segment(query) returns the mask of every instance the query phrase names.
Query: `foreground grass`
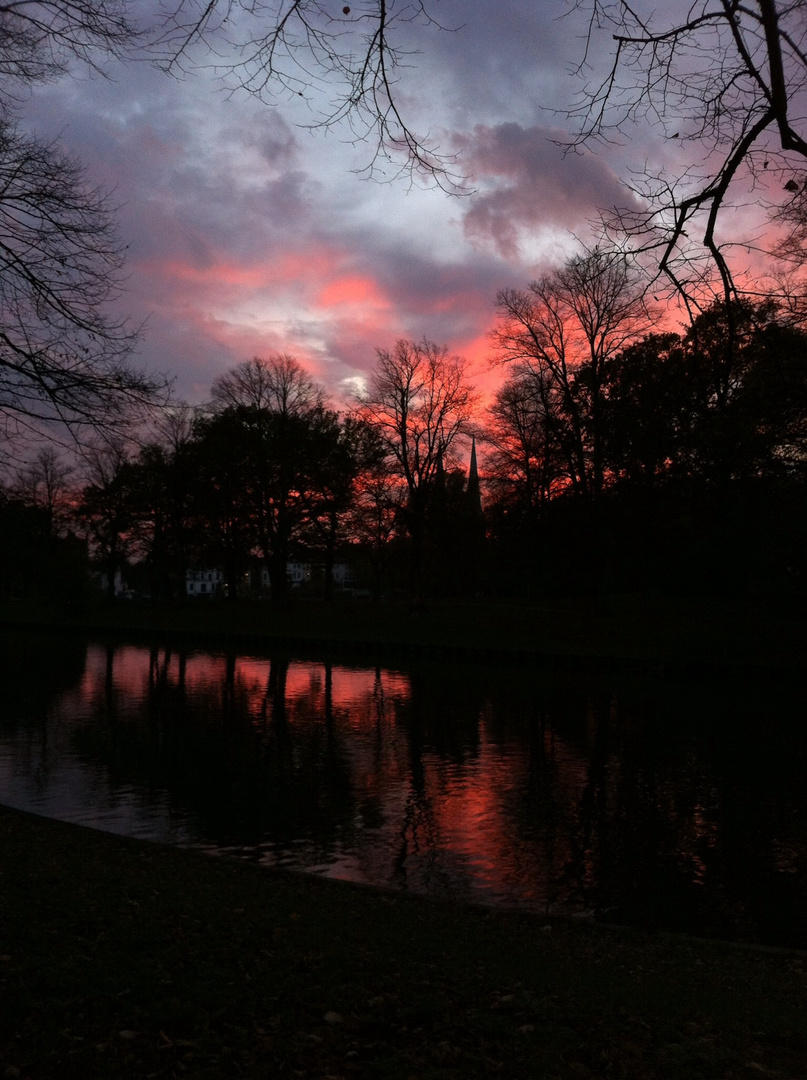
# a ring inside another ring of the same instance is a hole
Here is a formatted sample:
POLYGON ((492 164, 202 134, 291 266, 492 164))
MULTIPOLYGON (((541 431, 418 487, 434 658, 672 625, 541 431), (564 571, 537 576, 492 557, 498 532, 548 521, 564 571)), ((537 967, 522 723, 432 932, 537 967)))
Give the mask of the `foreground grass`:
POLYGON ((800 956, 578 924, 552 923, 526 915, 447 906, 114 837, 0 808, 0 1076, 30 1078, 309 1077, 441 1080, 495 1076, 510 1078, 726 1078, 807 1076, 807 963, 800 956))

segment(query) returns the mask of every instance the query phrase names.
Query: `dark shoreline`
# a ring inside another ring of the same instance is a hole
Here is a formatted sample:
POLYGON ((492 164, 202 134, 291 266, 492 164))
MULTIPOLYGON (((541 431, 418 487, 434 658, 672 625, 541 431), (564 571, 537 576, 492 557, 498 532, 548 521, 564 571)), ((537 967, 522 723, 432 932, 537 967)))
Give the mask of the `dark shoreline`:
POLYGON ((189 601, 172 604, 133 602, 66 607, 28 602, 10 602, 0 605, 0 627, 68 631, 210 647, 281 649, 288 652, 354 655, 377 660, 435 659, 570 666, 580 662, 612 664, 682 677, 729 673, 743 679, 807 675, 807 621, 798 606, 770 608, 763 604, 675 601, 622 596, 601 600, 555 600, 539 604, 483 601, 435 601, 417 610, 405 603, 358 601, 321 602, 300 600, 282 607, 266 602, 189 601))
POLYGON ((806 960, 794 951, 736 947, 674 936, 545 919, 417 899, 125 839, 0 808, 0 986, 0 1068, 4 1077, 60 1078, 289 1076, 442 1080, 498 1075, 511 1078, 604 1076, 694 1078, 807 1075, 806 960))

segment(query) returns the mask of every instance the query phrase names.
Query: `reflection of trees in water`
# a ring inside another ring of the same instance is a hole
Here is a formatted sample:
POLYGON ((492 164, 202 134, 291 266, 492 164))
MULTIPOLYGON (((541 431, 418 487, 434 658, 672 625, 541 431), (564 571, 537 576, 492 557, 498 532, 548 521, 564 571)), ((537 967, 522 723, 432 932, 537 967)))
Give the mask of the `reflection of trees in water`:
POLYGON ((447 776, 462 770, 479 753, 479 720, 483 699, 482 689, 470 666, 462 666, 422 663, 409 668, 409 694, 396 699, 391 717, 393 730, 406 748, 405 769, 398 769, 405 782, 397 797, 397 819, 394 823, 394 837, 380 854, 387 857, 386 877, 389 883, 398 887, 468 896, 472 891, 468 872, 458 851, 446 838, 445 808, 450 795, 446 783, 447 776))
POLYGON ((340 870, 364 880, 464 897, 507 898, 542 906, 616 908, 613 917, 725 931, 727 924, 752 925, 768 909, 789 924, 804 900, 807 803, 800 777, 807 755, 798 710, 791 729, 782 720, 789 696, 783 688, 778 702, 721 686, 717 692, 615 678, 611 674, 419 663, 406 672, 297 661, 278 654, 265 659, 167 649, 105 649, 90 651, 82 692, 86 719, 74 726, 75 745, 86 760, 103 763, 112 784, 168 791, 175 809, 190 812, 211 843, 284 852, 308 843, 308 862, 349 856, 340 870))
MULTIPOLYGON (((773 752, 760 729, 758 709, 765 698, 748 687, 698 697, 696 686, 688 694, 674 686, 657 686, 642 700, 631 700, 630 692, 591 704, 596 737, 589 747, 587 785, 578 807, 578 829, 572 834, 575 846, 563 878, 588 906, 615 907, 612 917, 666 927, 715 933, 751 933, 773 940, 794 940, 807 897, 804 874, 788 877, 775 870, 776 839, 787 822, 807 820, 807 800, 797 774, 805 766, 805 735, 789 728, 780 711, 773 722, 783 743, 773 752), (783 777, 783 762, 789 761, 790 779, 783 777)), ((800 837, 789 846, 807 854, 803 824, 800 837)), ((786 711, 788 694, 780 700, 786 711)))
POLYGON ((0 632, 0 686, 2 690, 2 707, 0 711, 0 735, 15 742, 17 759, 15 764, 41 788, 46 785, 53 770, 57 768, 66 734, 62 728, 55 729, 49 719, 55 703, 72 693, 80 683, 86 666, 87 642, 79 636, 68 634, 51 634, 17 629, 12 632, 0 632))
MULTIPOLYGON (((424 753, 426 723, 418 716, 414 724, 412 784, 421 816, 428 818, 430 843, 446 845, 446 797, 456 796, 457 776, 468 780, 461 798, 486 796, 490 809, 485 832, 478 837, 478 862, 507 881, 512 896, 532 891, 533 899, 560 907, 615 908, 611 917, 723 933, 752 931, 775 937, 770 915, 780 924, 782 940, 793 935, 807 898, 803 867, 807 802, 799 776, 806 759, 804 727, 786 723, 792 695, 787 687, 773 704, 769 692, 719 684, 707 694, 694 685, 637 684, 612 678, 494 677, 484 671, 470 683, 465 671, 463 696, 470 707, 465 726, 440 733, 441 748, 451 747, 454 769, 424 753), (512 783, 498 786, 492 761, 503 762, 513 746, 512 783), (791 752, 759 731, 763 715, 791 752), (487 757, 482 771, 476 770, 480 742, 487 757), (446 774, 456 783, 453 794, 445 781, 446 774), (473 719, 481 719, 475 736, 473 719)), ((432 726, 441 700, 439 695, 427 699, 432 726)))
POLYGON ((546 883, 567 864, 571 847, 569 835, 575 824, 573 807, 581 794, 581 761, 567 749, 545 724, 547 714, 536 680, 516 671, 478 665, 420 665, 411 670, 411 695, 395 702, 393 731, 404 734, 408 765, 404 792, 395 805, 395 857, 391 864, 383 843, 373 850, 375 874, 392 883, 423 890, 446 892, 465 897, 504 898, 546 904, 546 883))
POLYGON ((289 659, 273 657, 262 697, 256 713, 252 682, 241 678, 234 654, 213 660, 214 676, 193 687, 187 675, 194 659, 184 651, 152 650, 145 659, 139 708, 122 723, 116 702, 120 695, 113 673, 90 699, 90 718, 76 734, 76 746, 87 758, 104 761, 113 784, 131 784, 168 790, 175 807, 192 811, 210 841, 221 844, 252 844, 267 838, 290 843, 302 834, 325 842, 351 813, 349 777, 340 748, 327 724, 294 721, 306 709, 298 702, 288 703, 285 690, 289 659))
POLYGON ((16 629, 11 632, 0 632, 0 684, 3 696, 3 705, 0 722, 5 730, 13 729, 21 720, 28 721, 44 717, 53 701, 79 684, 86 665, 87 641, 74 634, 52 634, 16 629))

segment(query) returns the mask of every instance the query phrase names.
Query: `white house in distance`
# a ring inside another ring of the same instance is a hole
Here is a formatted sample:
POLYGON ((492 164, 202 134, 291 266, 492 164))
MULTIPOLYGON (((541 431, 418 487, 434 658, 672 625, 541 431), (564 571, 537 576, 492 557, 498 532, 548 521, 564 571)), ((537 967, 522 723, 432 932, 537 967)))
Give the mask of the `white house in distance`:
MULTIPOLYGON (((224 594, 224 573, 218 569, 186 570, 186 596, 197 598, 212 598, 224 594)), ((312 564, 299 562, 288 562, 287 567, 287 577, 292 587, 298 589, 310 584, 316 579, 317 573, 322 568, 312 564)), ((352 568, 347 563, 335 563, 333 569, 333 583, 336 589, 350 589, 354 583, 352 568)), ((268 591, 270 587, 269 571, 262 566, 259 579, 261 590, 268 591)))
POLYGON ((221 570, 186 570, 186 595, 190 597, 204 597, 209 598, 222 594, 225 577, 221 570))
MULTIPOLYGON (((316 580, 317 574, 322 572, 322 565, 297 562, 288 562, 286 567, 287 577, 293 588, 300 588, 311 583, 316 580)), ((333 584, 336 589, 343 589, 350 588, 354 583, 352 567, 345 563, 334 563, 333 570, 333 584)), ((270 586, 269 572, 266 568, 262 566, 260 576, 261 589, 268 590, 270 586)))

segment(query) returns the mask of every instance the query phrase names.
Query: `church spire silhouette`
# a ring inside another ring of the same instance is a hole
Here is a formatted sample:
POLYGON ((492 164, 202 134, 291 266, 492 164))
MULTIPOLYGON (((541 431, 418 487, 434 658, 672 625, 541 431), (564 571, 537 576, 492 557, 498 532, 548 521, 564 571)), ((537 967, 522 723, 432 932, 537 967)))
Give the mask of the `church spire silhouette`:
POLYGON ((475 515, 482 516, 481 494, 475 442, 475 436, 472 436, 472 442, 466 496, 467 505, 470 512, 475 515))

